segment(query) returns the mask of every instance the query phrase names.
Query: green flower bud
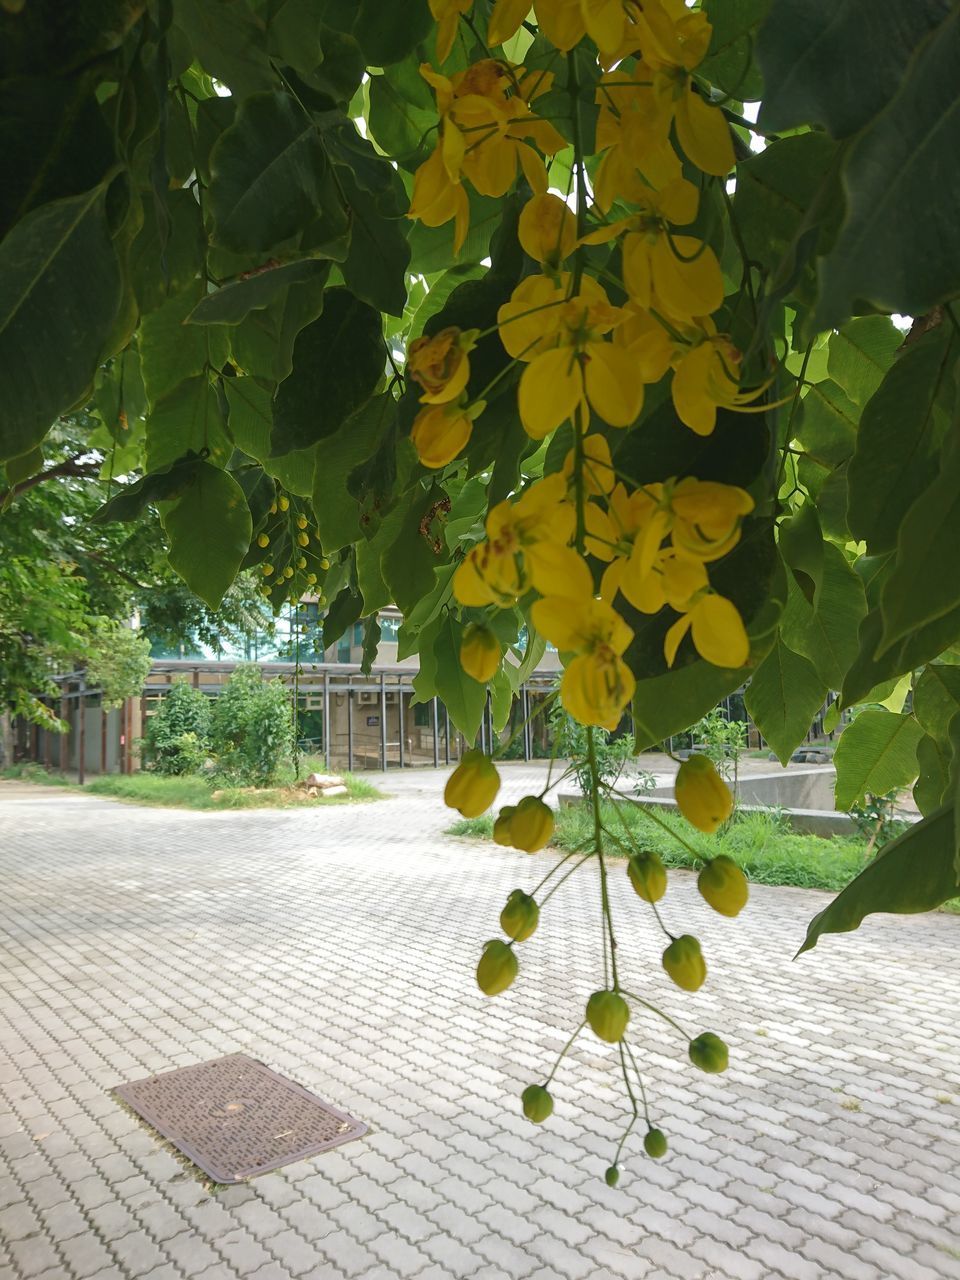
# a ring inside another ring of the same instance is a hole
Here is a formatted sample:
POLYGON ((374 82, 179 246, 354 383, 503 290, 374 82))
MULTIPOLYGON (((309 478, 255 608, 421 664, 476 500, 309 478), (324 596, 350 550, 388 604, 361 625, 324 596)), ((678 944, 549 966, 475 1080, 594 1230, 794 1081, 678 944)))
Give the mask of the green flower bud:
POLYGON ((619 1168, 615 1165, 611 1165, 605 1172, 605 1180, 607 1185, 611 1187, 616 1187, 619 1181, 619 1168))
POLYGON ((728 1047, 722 1039, 713 1033, 706 1031, 690 1042, 688 1051, 691 1062, 701 1070, 707 1073, 720 1073, 727 1069, 729 1061, 729 1054, 728 1047))
POLYGON ((539 921, 539 909, 535 900, 520 889, 515 889, 509 896, 506 905, 500 915, 500 924, 507 936, 518 942, 524 941, 535 932, 539 921))
POLYGON ((698 940, 691 935, 682 935, 671 943, 664 951, 662 957, 662 965, 675 984, 685 990, 693 992, 699 990, 706 978, 706 967, 698 940))
POLYGON ((643 1143, 646 1154, 655 1159, 660 1159, 667 1153, 668 1145, 665 1136, 659 1129, 650 1128, 646 1134, 643 1143))
POLYGON ((701 831, 713 834, 733 813, 733 797, 729 789, 717 772, 712 761, 707 756, 695 755, 684 761, 679 770, 675 783, 675 795, 679 809, 685 818, 701 831))
POLYGON ((465 818, 479 817, 492 803, 500 787, 500 779, 497 771, 489 757, 479 750, 471 749, 465 752, 461 761, 448 780, 444 792, 444 799, 447 806, 457 809, 465 818))
POLYGON ((493 996, 507 989, 515 980, 518 970, 518 962, 511 946, 497 938, 486 943, 476 971, 476 977, 479 988, 488 996, 493 996))
POLYGON ((698 878, 698 888, 701 895, 714 910, 728 917, 736 917, 747 903, 749 892, 748 882, 740 868, 726 855, 719 855, 706 864, 700 872, 698 878))
POLYGON ((517 848, 529 853, 535 852, 546 846, 553 835, 554 827, 554 818, 552 810, 536 796, 525 796, 518 804, 510 820, 511 843, 517 848))
POLYGON ((618 1042, 624 1034, 630 1015, 630 1011, 626 1001, 616 991, 602 990, 591 994, 586 1007, 586 1018, 591 1028, 599 1038, 610 1043, 618 1042))
POLYGON ((538 1085, 530 1085, 523 1091, 521 1098, 523 1113, 528 1119, 535 1123, 542 1123, 552 1114, 554 1107, 552 1096, 545 1087, 538 1085))
POLYGON ((667 875, 661 859, 654 851, 643 851, 630 858, 627 869, 630 881, 636 893, 644 900, 651 903, 659 901, 665 893, 667 884, 667 875))

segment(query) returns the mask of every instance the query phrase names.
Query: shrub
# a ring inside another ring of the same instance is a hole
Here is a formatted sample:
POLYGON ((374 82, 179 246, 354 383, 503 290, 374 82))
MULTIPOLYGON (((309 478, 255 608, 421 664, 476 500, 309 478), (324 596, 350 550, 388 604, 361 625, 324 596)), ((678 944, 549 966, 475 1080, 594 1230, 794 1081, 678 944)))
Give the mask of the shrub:
POLYGON ((275 781, 282 766, 290 760, 293 744, 293 720, 290 696, 280 680, 264 681, 259 666, 249 664, 237 667, 214 706, 211 725, 211 742, 219 775, 239 785, 268 785, 275 781))
POLYGON ((210 702, 205 695, 182 679, 175 682, 154 715, 148 721, 142 756, 145 764, 161 774, 180 775, 196 772, 201 768, 209 750, 210 719, 210 702))

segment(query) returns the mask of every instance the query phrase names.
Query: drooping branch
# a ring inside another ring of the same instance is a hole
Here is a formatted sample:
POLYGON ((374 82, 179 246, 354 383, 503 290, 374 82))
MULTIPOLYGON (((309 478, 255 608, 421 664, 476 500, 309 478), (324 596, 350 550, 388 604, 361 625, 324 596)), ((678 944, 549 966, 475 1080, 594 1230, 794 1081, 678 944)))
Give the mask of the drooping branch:
POLYGON ((46 480, 58 478, 95 478, 100 472, 100 463, 93 461, 84 461, 79 457, 67 459, 0 491, 0 506, 14 499, 24 492, 28 491, 46 480))

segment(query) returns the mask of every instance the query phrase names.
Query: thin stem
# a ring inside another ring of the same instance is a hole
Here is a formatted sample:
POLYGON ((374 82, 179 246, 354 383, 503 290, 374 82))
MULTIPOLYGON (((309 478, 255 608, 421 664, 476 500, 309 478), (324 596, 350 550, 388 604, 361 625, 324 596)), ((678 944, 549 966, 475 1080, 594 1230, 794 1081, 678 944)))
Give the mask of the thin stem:
POLYGON ((562 884, 582 866, 585 861, 594 856, 592 851, 589 851, 555 883, 544 897, 539 904, 541 908, 545 905, 562 884))
POLYGON ((549 1086, 560 1065, 560 1064, 586 1024, 586 1019, 584 1019, 575 1030, 560 1053, 554 1066, 550 1073, 546 1079, 544 1087, 549 1086))

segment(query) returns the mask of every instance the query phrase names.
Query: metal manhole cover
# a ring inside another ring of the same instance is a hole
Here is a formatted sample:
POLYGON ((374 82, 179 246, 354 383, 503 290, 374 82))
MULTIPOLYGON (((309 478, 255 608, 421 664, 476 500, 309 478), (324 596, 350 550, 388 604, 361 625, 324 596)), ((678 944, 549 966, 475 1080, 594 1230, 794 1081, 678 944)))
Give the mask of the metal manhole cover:
POLYGON ((203 1063, 168 1071, 117 1087, 113 1092, 218 1183, 234 1183, 324 1151, 365 1134, 368 1127, 247 1055, 238 1053, 203 1063))

